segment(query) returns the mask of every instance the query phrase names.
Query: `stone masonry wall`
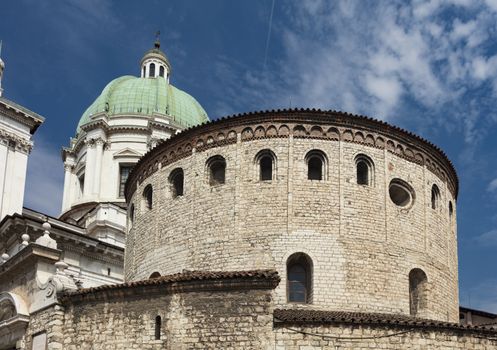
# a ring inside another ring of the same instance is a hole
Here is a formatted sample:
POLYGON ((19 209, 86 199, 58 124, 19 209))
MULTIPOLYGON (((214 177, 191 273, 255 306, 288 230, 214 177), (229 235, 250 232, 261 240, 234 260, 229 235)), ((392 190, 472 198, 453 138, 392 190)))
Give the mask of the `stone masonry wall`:
POLYGON ((65 311, 62 349, 70 350, 127 349, 247 349, 266 349, 269 344, 273 344, 271 290, 253 290, 251 291, 209 292, 194 292, 151 296, 147 293, 131 298, 113 298, 109 300, 87 301, 66 306, 65 311), (161 339, 155 340, 155 321, 157 316, 161 316, 161 339))
POLYGON ((215 146, 194 148, 191 155, 166 164, 140 182, 130 201, 135 207, 135 218, 127 237, 125 276, 128 281, 148 278, 152 273, 169 274, 184 270, 219 270, 276 269, 283 279, 276 290, 275 300, 278 305, 287 304, 286 287, 286 261, 292 253, 305 252, 313 261, 313 304, 296 306, 348 311, 379 312, 409 314, 409 272, 416 267, 422 269, 428 277, 427 306, 418 316, 433 319, 456 322, 458 318, 457 244, 454 194, 444 177, 432 170, 432 163, 423 165, 406 159, 399 150, 400 142, 396 147, 383 140, 385 147, 347 140, 346 132, 340 131, 345 136, 332 139, 293 136, 279 137, 244 138, 246 131, 236 134, 235 142, 221 143, 215 146), (402 179, 414 188, 415 198, 412 207, 407 209, 396 206, 389 197, 389 183, 394 178, 402 179), (306 154, 312 150, 321 150, 326 156, 325 180, 307 180, 306 154), (269 149, 276 155, 275 175, 272 181, 259 181, 258 166, 255 161, 258 151, 269 149), (209 186, 206 160, 218 154, 226 159, 226 184, 209 186), (356 180, 355 156, 363 154, 371 158, 374 164, 374 180, 371 186, 357 185, 356 180), (184 170, 184 196, 173 198, 168 177, 176 167, 184 170), (149 183, 153 188, 153 207, 150 211, 143 206, 142 191, 149 183), (441 198, 437 209, 431 208, 431 188, 434 183, 440 188, 441 198), (449 200, 455 212, 449 216, 449 200))
POLYGON ((335 324, 335 325, 298 326, 292 325, 287 326, 277 325, 275 329, 275 350, 350 350, 389 349, 393 350, 404 349, 416 350, 426 349, 451 350, 455 349, 480 350, 497 349, 497 338, 493 335, 487 335, 469 331, 458 330, 412 327, 379 326, 335 324))

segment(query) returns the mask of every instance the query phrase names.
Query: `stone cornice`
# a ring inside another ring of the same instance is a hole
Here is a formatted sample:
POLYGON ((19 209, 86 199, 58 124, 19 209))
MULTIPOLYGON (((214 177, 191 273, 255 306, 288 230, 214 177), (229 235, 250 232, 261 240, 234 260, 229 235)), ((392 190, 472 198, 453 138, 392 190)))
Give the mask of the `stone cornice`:
POLYGON ((130 282, 114 285, 103 285, 98 287, 83 289, 62 295, 60 299, 63 304, 122 299, 146 295, 148 296, 190 292, 213 292, 217 291, 221 292, 235 290, 254 290, 258 289, 269 290, 276 288, 280 281, 280 279, 276 271, 272 270, 255 270, 251 271, 216 272, 204 271, 189 271, 172 275, 164 276, 157 278, 134 282, 130 282))
POLYGON ((237 142, 237 135, 241 135, 241 141, 245 142, 257 139, 284 138, 291 136, 295 138, 302 138, 349 142, 385 150, 408 161, 424 166, 446 183, 453 196, 457 199, 458 189, 458 177, 452 164, 443 151, 428 141, 410 132, 400 128, 372 118, 334 111, 329 111, 294 109, 250 113, 224 118, 188 129, 162 143, 144 155, 136 165, 128 178, 125 191, 128 202, 136 188, 137 184, 159 169, 159 163, 163 166, 174 162, 192 154, 193 150, 200 152, 209 148, 218 147, 237 142))
POLYGON ((13 274, 17 274, 19 272, 18 269, 29 264, 33 264, 37 260, 42 260, 54 262, 58 261, 60 259, 61 251, 57 249, 54 249, 39 245, 35 243, 30 243, 0 266, 0 279, 4 279, 13 274))
POLYGON ((33 134, 36 130, 43 122, 44 118, 36 113, 31 111, 26 108, 19 105, 14 102, 7 99, 3 97, 0 97, 0 113, 9 117, 21 123, 22 124, 27 125, 30 129, 30 133, 33 134))
POLYGON ((6 216, 0 223, 0 239, 7 240, 12 234, 10 225, 17 234, 26 233, 30 234, 32 240, 36 239, 34 232, 42 233, 42 224, 47 221, 52 225, 51 236, 59 243, 69 247, 68 241, 85 248, 89 254, 101 254, 101 252, 106 252, 117 257, 123 256, 124 249, 109 243, 101 241, 86 234, 85 229, 62 221, 54 218, 48 217, 40 213, 24 208, 23 215, 15 214, 11 216, 6 216), (32 227, 33 232, 25 231, 25 227, 32 227))

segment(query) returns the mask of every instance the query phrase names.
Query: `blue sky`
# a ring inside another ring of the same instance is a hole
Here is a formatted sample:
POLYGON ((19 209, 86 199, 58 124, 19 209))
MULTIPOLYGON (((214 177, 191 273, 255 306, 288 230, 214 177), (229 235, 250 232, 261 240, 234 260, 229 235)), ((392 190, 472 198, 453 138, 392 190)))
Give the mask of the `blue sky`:
POLYGON ((497 312, 497 138, 497 45, 497 0, 368 1, 274 1, 274 12, 270 22, 273 0, 145 1, 68 0, 63 1, 8 0, 2 2, 0 17, 0 37, 3 41, 2 57, 7 65, 3 82, 4 96, 46 117, 46 121, 35 136, 35 147, 30 159, 26 192, 26 206, 54 215, 59 214, 63 182, 63 170, 59 150, 68 144, 80 116, 110 80, 122 75, 139 74, 139 61, 145 51, 151 47, 157 30, 161 31, 162 46, 173 66, 172 83, 196 97, 212 119, 239 112, 286 107, 314 107, 335 109, 372 116, 411 130, 441 147, 455 164, 460 178, 458 213, 460 300, 463 305, 497 312))

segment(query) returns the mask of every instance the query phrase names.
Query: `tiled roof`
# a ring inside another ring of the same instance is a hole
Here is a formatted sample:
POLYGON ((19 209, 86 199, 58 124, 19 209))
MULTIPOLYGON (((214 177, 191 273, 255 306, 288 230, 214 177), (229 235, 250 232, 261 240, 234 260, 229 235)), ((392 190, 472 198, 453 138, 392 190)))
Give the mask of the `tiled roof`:
POLYGON ((179 282, 194 282, 213 281, 234 280, 250 282, 251 281, 267 281, 276 286, 280 279, 276 270, 250 270, 248 271, 185 271, 181 273, 172 274, 150 279, 111 285, 104 285, 96 287, 82 289, 69 292, 62 297, 65 298, 70 298, 78 296, 82 296, 94 293, 103 292, 120 291, 137 287, 169 285, 179 282))
POLYGON ((415 327, 455 329, 468 329, 482 331, 489 331, 493 333, 497 333, 497 325, 493 327, 471 326, 461 325, 457 323, 440 321, 418 318, 410 316, 397 314, 365 313, 337 311, 312 310, 304 309, 274 309, 274 315, 275 323, 279 322, 299 324, 318 324, 337 323, 378 325, 415 327))

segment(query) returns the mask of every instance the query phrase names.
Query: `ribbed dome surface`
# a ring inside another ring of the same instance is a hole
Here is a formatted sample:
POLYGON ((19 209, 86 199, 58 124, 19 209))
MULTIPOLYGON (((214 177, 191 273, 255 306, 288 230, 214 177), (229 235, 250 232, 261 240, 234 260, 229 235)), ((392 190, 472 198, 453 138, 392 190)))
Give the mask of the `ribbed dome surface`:
POLYGON ((154 78, 141 78, 133 76, 123 76, 112 81, 105 87, 100 95, 88 108, 83 114, 78 124, 77 130, 78 134, 81 126, 91 121, 91 116, 97 113, 106 112, 108 116, 127 114, 134 115, 150 115, 154 113, 166 115, 185 128, 200 124, 209 120, 207 114, 200 104, 190 95, 178 89, 170 84, 162 77, 154 78))

